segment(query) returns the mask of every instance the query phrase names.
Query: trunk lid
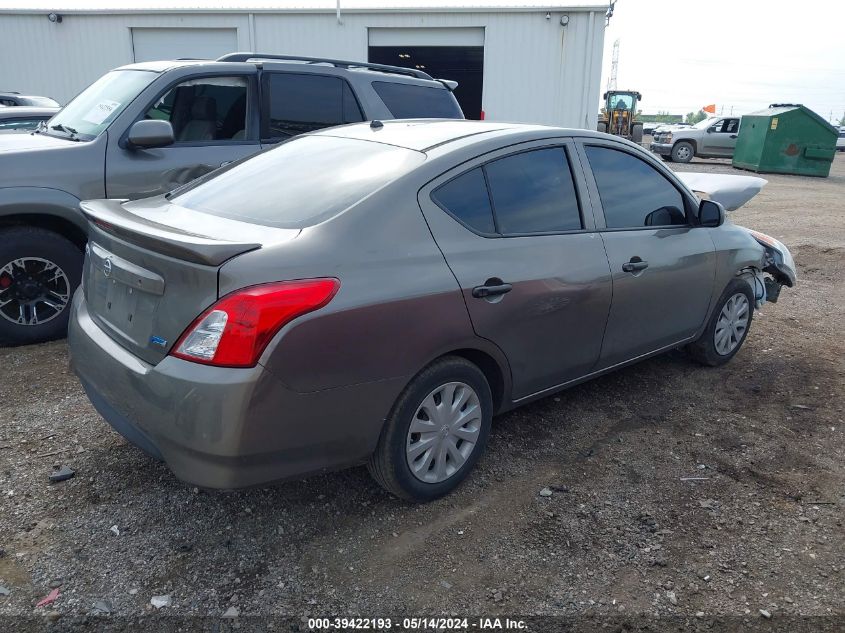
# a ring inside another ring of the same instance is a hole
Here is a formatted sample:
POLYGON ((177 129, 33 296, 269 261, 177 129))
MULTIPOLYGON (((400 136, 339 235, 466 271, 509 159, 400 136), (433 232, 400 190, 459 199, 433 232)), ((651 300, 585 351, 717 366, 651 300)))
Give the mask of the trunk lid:
POLYGON ((173 205, 163 195, 155 198, 130 202, 115 200, 96 200, 81 203, 81 209, 89 221, 90 230, 83 273, 83 290, 89 312, 101 328, 118 343, 153 365, 163 359, 181 334, 201 312, 218 299, 218 270, 223 263, 241 254, 292 239, 300 232, 296 229, 277 229, 219 217, 173 205))

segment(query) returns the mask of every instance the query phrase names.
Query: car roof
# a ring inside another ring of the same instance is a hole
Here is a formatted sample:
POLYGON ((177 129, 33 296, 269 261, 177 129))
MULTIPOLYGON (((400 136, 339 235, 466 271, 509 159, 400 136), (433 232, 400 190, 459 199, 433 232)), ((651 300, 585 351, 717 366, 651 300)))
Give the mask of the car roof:
POLYGON ((18 92, 10 91, 4 92, 0 91, 0 96, 17 98, 24 99, 52 99, 51 97, 47 97, 43 95, 26 94, 22 94, 18 92))
POLYGON ((113 70, 127 70, 148 71, 160 73, 176 68, 195 65, 214 63, 213 60, 162 60, 160 61, 154 61, 142 62, 124 65, 116 68, 113 70))
POLYGON ((379 121, 380 125, 372 123, 362 123, 325 129, 311 133, 310 135, 357 139, 392 145, 423 152, 458 140, 497 132, 502 133, 548 132, 552 135, 564 135, 568 133, 580 135, 593 135, 587 130, 571 130, 537 125, 454 119, 404 119, 379 121))
POLYGON ((371 79, 430 86, 444 89, 448 89, 440 80, 417 77, 398 72, 394 73, 389 71, 369 69, 365 66, 353 66, 348 68, 332 65, 331 60, 309 62, 292 60, 277 60, 257 54, 248 61, 233 61, 205 59, 184 59, 152 61, 129 64, 118 67, 112 70, 127 71, 145 71, 159 73, 164 73, 171 70, 196 66, 213 66, 208 69, 216 71, 233 67, 254 69, 257 65, 267 69, 318 72, 323 69, 333 68, 332 74, 341 73, 347 73, 352 76, 366 76, 371 79))
POLYGON ((0 119, 24 118, 30 116, 35 116, 48 115, 51 117, 62 108, 56 107, 46 107, 24 106, 17 106, 13 107, 0 108, 0 119))

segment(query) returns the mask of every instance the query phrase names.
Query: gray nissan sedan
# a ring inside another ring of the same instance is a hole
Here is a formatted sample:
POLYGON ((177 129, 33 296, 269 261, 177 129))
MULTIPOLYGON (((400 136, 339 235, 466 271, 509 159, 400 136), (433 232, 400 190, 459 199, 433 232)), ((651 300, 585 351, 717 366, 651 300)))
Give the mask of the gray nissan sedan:
POLYGON ((699 199, 667 168, 635 144, 599 133, 488 122, 417 120, 351 125, 303 135, 158 197, 138 201, 100 200, 81 204, 90 224, 82 287, 75 294, 69 334, 73 366, 97 411, 128 440, 167 464, 182 481, 209 488, 235 488, 364 463, 378 482, 394 495, 423 502, 446 494, 465 478, 486 447, 492 416, 606 372, 674 348, 685 347, 696 360, 715 367, 733 358, 746 338, 754 310, 796 280, 790 251, 775 239, 728 223, 719 203, 699 199))

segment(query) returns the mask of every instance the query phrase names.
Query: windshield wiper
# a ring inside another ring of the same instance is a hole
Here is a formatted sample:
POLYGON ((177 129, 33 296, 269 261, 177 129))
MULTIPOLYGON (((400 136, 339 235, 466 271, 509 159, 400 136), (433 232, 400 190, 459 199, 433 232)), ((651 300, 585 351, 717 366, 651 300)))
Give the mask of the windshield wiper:
POLYGON ((77 130, 69 126, 61 124, 55 124, 50 126, 49 125, 50 129, 54 129, 65 133, 69 135, 71 140, 77 141, 81 139, 79 139, 77 130))

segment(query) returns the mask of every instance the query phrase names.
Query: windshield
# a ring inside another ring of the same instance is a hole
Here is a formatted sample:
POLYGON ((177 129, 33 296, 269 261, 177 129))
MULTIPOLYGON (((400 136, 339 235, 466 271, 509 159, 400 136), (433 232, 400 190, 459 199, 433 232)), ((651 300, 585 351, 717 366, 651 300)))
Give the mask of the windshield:
POLYGON ((709 127, 713 124, 719 119, 712 117, 703 120, 695 124, 693 127, 697 129, 705 129, 709 127))
POLYGON ((122 70, 109 72, 88 87, 52 118, 47 125, 48 134, 73 135, 89 139, 96 137, 120 114, 133 99, 157 77, 156 73, 145 71, 122 70))
POLYGON ((380 188, 416 167, 425 160, 425 155, 419 152, 386 144, 325 136, 301 136, 247 159, 217 171, 173 192, 171 202, 184 207, 227 218, 279 228, 303 228, 324 221, 357 203, 380 188))
POLYGON ((614 95, 610 97, 610 109, 619 109, 630 110, 633 104, 633 96, 620 94, 618 95, 614 95))

